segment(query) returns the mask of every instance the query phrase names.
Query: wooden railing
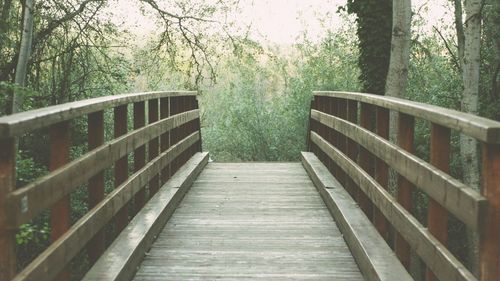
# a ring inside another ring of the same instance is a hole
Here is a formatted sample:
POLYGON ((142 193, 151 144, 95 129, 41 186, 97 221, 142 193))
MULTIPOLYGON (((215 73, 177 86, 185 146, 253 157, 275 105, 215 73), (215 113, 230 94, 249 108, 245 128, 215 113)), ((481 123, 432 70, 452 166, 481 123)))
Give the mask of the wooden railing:
POLYGON ((92 264, 105 250, 105 236, 115 237, 127 224, 129 220, 184 163, 201 148, 200 126, 198 104, 195 92, 150 92, 102 97, 34 110, 0 118, 0 280, 68 280, 70 275, 67 267, 72 258, 87 247, 88 257, 92 264), (23 135, 30 133, 36 134, 45 128, 48 132, 51 144, 45 149, 50 150, 49 173, 24 186, 16 188, 16 144, 23 135), (16 253, 15 234, 20 225, 28 222, 45 210, 50 210, 51 245, 20 272, 16 272, 16 253), (71 144, 70 128, 76 118, 86 118, 88 126, 88 152, 75 159, 69 159, 71 144), (88 212, 71 226, 69 195, 79 187, 86 184, 88 191, 88 212), (105 142, 105 111, 113 111, 114 139, 105 142), (104 170, 112 167, 114 171, 114 189, 106 195, 104 170), (114 233, 104 233, 103 227, 114 222, 114 233), (129 167, 128 155, 133 155, 133 167, 129 167), (133 124, 128 124, 128 119, 133 119, 133 124), (128 127, 134 128, 129 132, 128 127))
POLYGON ((497 281, 500 276, 500 123, 475 116, 439 107, 395 98, 358 93, 336 92, 315 92, 311 108, 310 125, 308 140, 309 150, 315 153, 357 202, 381 234, 392 246, 403 265, 408 269, 410 264, 410 249, 414 250, 427 266, 427 280, 478 280, 447 248, 448 216, 452 214, 479 236, 480 243, 479 280, 497 281), (452 130, 476 138, 482 145, 482 179, 481 194, 450 175, 450 136, 452 130), (426 162, 414 154, 414 131, 416 118, 429 123, 431 128, 430 145, 430 161, 426 162), (429 197, 427 228, 412 215, 412 191, 417 188, 429 197), (397 115, 397 145, 389 140, 390 111, 397 115), (388 191, 389 181, 389 167, 398 174, 396 197, 388 191), (391 226, 396 231, 395 239, 388 239, 391 226))

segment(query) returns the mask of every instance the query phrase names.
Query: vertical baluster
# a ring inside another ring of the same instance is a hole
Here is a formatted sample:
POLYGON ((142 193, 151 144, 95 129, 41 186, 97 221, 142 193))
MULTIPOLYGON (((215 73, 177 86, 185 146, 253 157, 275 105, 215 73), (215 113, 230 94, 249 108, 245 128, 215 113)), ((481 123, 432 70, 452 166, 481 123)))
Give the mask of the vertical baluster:
MULTIPOLYGON (((403 113, 399 113, 398 124, 398 143, 401 148, 409 152, 413 153, 414 139, 414 117, 403 113)), ((406 210, 410 211, 412 206, 411 201, 411 195, 412 187, 411 183, 401 176, 398 176, 398 183, 397 200, 406 210)), ((408 269, 410 264, 410 247, 409 245, 400 234, 397 234, 395 242, 395 251, 402 264, 408 269)))
MULTIPOLYGON (((148 123, 151 124, 158 121, 159 113, 158 103, 158 99, 152 99, 148 101, 148 123)), ((158 156, 159 146, 159 138, 155 138, 149 141, 148 152, 149 156, 148 161, 152 160, 158 156)), ((149 184, 149 199, 158 191, 159 187, 159 178, 156 174, 150 181, 149 184)))
MULTIPOLYGON (((330 115, 334 115, 336 102, 335 104, 334 98, 328 98, 327 101, 327 109, 325 113, 329 114, 330 115)), ((328 133, 325 139, 330 143, 333 144, 335 143, 335 130, 328 128, 328 133)), ((327 161, 328 165, 325 165, 333 176, 334 172, 337 168, 333 160, 328 157, 327 161)))
MULTIPOLYGON (((114 137, 117 138, 127 133, 127 121, 128 114, 127 109, 127 105, 122 105, 114 108, 114 137)), ((121 185, 128 177, 128 159, 127 154, 115 162, 114 169, 114 184, 115 188, 121 185)), ((117 213, 116 217, 116 224, 115 235, 118 235, 126 226, 128 222, 128 206, 126 205, 117 213)))
MULTIPOLYGON (((90 151, 100 146, 104 143, 104 111, 97 111, 99 112, 92 113, 88 115, 88 150, 90 151)), ((104 172, 101 171, 89 180, 88 189, 89 198, 88 203, 89 209, 90 209, 97 205, 104 197, 104 172)), ((89 241, 87 249, 91 265, 96 262, 103 252, 105 248, 104 231, 100 231, 89 241)))
MULTIPOLYGON (((338 99, 337 114, 338 117, 344 120, 347 118, 347 103, 345 99, 338 99)), ((347 137, 340 133, 338 133, 338 147, 341 152, 345 154, 347 153, 347 137)), ((341 169, 339 167, 339 174, 338 179, 341 185, 344 186, 346 185, 347 177, 346 173, 341 169)))
MULTIPOLYGON (((196 120, 196 130, 198 131, 199 135, 199 139, 197 143, 197 150, 198 152, 202 152, 202 144, 201 127, 201 111, 200 114, 200 118, 199 116, 196 120)), ((197 97, 195 100, 195 109, 199 109, 199 103, 197 97)))
MULTIPOLYGON (((365 103, 361 103, 361 108, 360 125, 364 128, 373 131, 373 123, 374 113, 373 106, 369 104, 365 103)), ((359 146, 360 151, 359 158, 359 163, 361 167, 369 174, 373 176, 374 174, 374 161, 373 157, 370 152, 363 147, 359 146)), ((361 208, 364 211, 368 218, 372 218, 373 205, 367 195, 362 191, 358 188, 358 201, 361 208)))
MULTIPOLYGON (((449 173, 450 143, 450 129, 433 123, 431 127, 430 162, 433 165, 444 172, 449 173)), ((448 233, 447 229, 448 223, 448 214, 447 210, 434 200, 429 197, 428 212, 428 229, 430 233, 440 241, 443 245, 447 245, 447 239, 448 233)), ((429 268, 427 268, 426 277, 428 281, 438 280, 429 268)))
MULTIPOLYGON (((50 159, 49 170, 53 171, 69 162, 70 138, 70 130, 69 121, 64 121, 50 126, 50 159)), ((70 226, 70 206, 69 195, 67 195, 52 206, 50 218, 51 222, 51 241, 54 242, 68 230, 70 226)), ((66 280, 70 280, 69 270, 65 269, 59 273, 55 280, 61 281, 66 280)))
MULTIPOLYGON (((331 106, 330 115, 334 116, 338 116, 339 99, 331 97, 331 106)), ((332 136, 332 140, 331 138, 330 142, 334 147, 338 148, 340 133, 339 133, 334 129, 328 129, 331 130, 332 136)), ((338 179, 341 169, 337 164, 332 161, 332 163, 331 172, 334 177, 338 179)))
POLYGON ((5 208, 8 194, 15 189, 15 159, 16 155, 15 142, 15 138, 0 138, 0 165, 0 207, 0 235, 0 281, 9 281, 16 273, 15 230, 8 227, 7 209, 5 208))
MULTIPOLYGON (((164 119, 168 118, 169 114, 169 97, 165 97, 160 99, 160 119, 164 119)), ((161 135, 160 140, 160 150, 162 153, 166 151, 170 146, 169 139, 169 132, 167 131, 161 135)), ((161 170, 161 185, 163 185, 168 180, 169 176, 169 166, 167 166, 161 170)))
MULTIPOLYGON (((179 113, 179 97, 171 97, 170 100, 170 112, 171 116, 175 115, 179 113)), ((179 139, 179 128, 173 128, 170 133, 170 145, 176 145, 179 139)), ((171 175, 175 174, 178 168, 178 161, 179 163, 178 157, 172 160, 170 167, 170 173, 171 175)))
POLYGON ((485 281, 492 281, 497 280, 500 275, 500 198, 500 144, 483 144, 482 155, 482 194, 488 201, 488 206, 487 213, 482 224, 483 228, 480 235, 480 280, 485 281))
MULTIPOLYGON (((381 107, 376 107, 376 131, 378 135, 386 139, 390 138, 389 137, 389 119, 390 117, 388 109, 381 107)), ((381 212, 376 208, 374 209, 373 218, 374 224, 376 228, 382 237, 388 242, 389 236, 389 224, 387 220, 381 212)), ((379 184, 383 187, 387 189, 388 185, 388 166, 385 162, 378 158, 376 160, 376 179, 379 184)))
MULTIPOLYGON (((141 101, 133 104, 134 128, 136 130, 145 126, 145 101, 141 101)), ((134 173, 144 167, 146 159, 146 146, 142 145, 134 150, 134 173)), ((146 191, 144 186, 137 193, 135 196, 134 201, 135 213, 139 212, 145 204, 145 195, 146 191)))
MULTIPOLYGON (((347 103, 347 120, 354 124, 358 124, 358 101, 348 100, 347 103)), ((358 153, 358 146, 356 142, 350 139, 347 139, 347 155, 351 160, 356 161, 358 153)), ((346 190, 350 193, 351 197, 357 200, 357 196, 358 190, 355 183, 353 182, 351 178, 347 178, 346 190)))
POLYGON ((313 124, 314 120, 311 119, 311 112, 314 108, 313 109, 314 104, 314 100, 311 100, 309 108, 310 108, 309 112, 308 113, 308 125, 306 137, 306 147, 308 152, 313 152, 312 149, 312 144, 310 139, 311 137, 311 131, 313 131, 313 124))

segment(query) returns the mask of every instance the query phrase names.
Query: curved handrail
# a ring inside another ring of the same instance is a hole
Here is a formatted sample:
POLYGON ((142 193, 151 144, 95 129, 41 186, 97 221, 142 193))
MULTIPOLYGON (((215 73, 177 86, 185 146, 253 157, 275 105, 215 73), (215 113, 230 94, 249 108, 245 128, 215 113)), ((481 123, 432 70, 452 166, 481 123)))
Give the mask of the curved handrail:
POLYGON ((470 114, 433 105, 426 104, 407 100, 393 97, 384 96, 362 93, 334 91, 315 91, 313 95, 338 98, 356 101, 370 104, 401 112, 410 115, 453 129, 487 143, 496 144, 500 144, 500 122, 470 114))
POLYGON ((397 231, 393 241, 396 254, 407 268, 410 263, 410 248, 414 249, 427 265, 429 278, 434 275, 441 280, 479 280, 446 248, 448 231, 448 215, 452 214, 480 237, 480 280, 496 280, 500 273, 498 266, 500 249, 500 222, 500 122, 445 108, 397 98, 361 93, 326 91, 316 91, 311 106, 308 136, 309 147, 347 190, 369 217, 382 236, 389 241, 389 225, 397 231), (451 138, 452 130, 479 140, 482 145, 482 166, 481 191, 474 190, 450 174, 451 138), (423 160, 414 153, 415 118, 430 123, 430 161, 423 160), (427 195, 429 200, 427 225, 420 223, 411 213, 412 191, 415 187, 427 195), (389 140, 390 111, 397 114, 397 140, 389 140), (396 172, 398 180, 396 185, 397 195, 393 195, 386 191, 389 187, 389 168, 396 172))
POLYGON ((11 115, 0 117, 0 138, 6 138, 19 136, 33 130, 49 126, 50 125, 109 108, 132 103, 144 101, 151 99, 184 96, 196 96, 198 92, 192 91, 157 91, 153 92, 132 93, 100 97, 67 103, 18 113, 11 115))

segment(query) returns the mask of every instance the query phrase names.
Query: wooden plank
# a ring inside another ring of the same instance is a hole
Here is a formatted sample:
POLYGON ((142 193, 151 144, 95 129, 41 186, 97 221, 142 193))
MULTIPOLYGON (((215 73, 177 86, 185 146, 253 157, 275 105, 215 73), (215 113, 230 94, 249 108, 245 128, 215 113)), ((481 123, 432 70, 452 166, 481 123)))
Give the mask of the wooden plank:
POLYGON ((24 280, 38 280, 36 281, 50 280, 71 261, 71 260, 99 230, 107 224, 110 219, 114 217, 119 210, 157 173, 183 151, 198 140, 199 135, 193 134, 160 155, 126 180, 122 185, 114 190, 102 201, 86 214, 72 226, 70 230, 66 232, 57 240, 53 243, 32 262, 17 275, 13 280, 17 281, 24 280))
MULTIPOLYGON (((49 168, 51 172, 66 164, 69 160, 69 154, 71 138, 70 137, 70 125, 68 121, 65 121, 51 126, 50 131, 50 157, 49 168)), ((51 208, 50 219, 51 230, 50 237, 52 242, 54 242, 67 232, 70 226, 70 202, 69 195, 66 195, 53 204, 51 208)), ((61 281, 70 280, 70 272, 67 270, 60 270, 52 274, 58 273, 54 280, 61 281)))
MULTIPOLYGON (((414 128, 415 122, 414 117, 400 112, 398 115, 398 143, 401 148, 412 154, 414 150, 414 128)), ((411 182, 407 178, 400 174, 398 177, 397 190, 397 200, 407 211, 411 213, 412 203, 412 189, 414 188, 411 182)), ((411 258, 410 246, 409 244, 400 233, 397 233, 395 240, 395 251, 404 266, 409 270, 410 266, 411 258)))
POLYGON ((126 230, 118 237, 94 266, 86 274, 83 280, 130 280, 133 276, 137 266, 140 262, 142 258, 177 207, 194 180, 208 162, 208 153, 198 153, 189 160, 146 205, 130 223, 126 230))
POLYGON ((0 138, 6 138, 23 135, 28 132, 55 124, 60 122, 69 120, 95 112, 126 104, 143 101, 154 98, 174 97, 183 96, 192 96, 197 94, 197 92, 191 91, 186 91, 166 92, 161 91, 157 92, 151 92, 124 94, 101 97, 57 105, 29 111, 18 113, 11 115, 0 117, 0 138))
MULTIPOLYGON (((122 105, 114 108, 114 139, 119 138, 127 133, 128 125, 128 105, 122 105)), ((128 154, 126 154, 122 157, 115 161, 114 168, 114 187, 116 188, 122 184, 128 177, 128 154)), ((126 205, 118 212, 115 218, 115 227, 114 231, 115 235, 121 232, 126 226, 128 222, 128 210, 130 206, 126 205)))
POLYGON ((394 254, 383 238, 378 233, 370 221, 356 204, 353 204, 354 200, 350 196, 340 184, 317 159, 313 154, 301 152, 301 159, 305 168, 311 177, 342 233, 362 272, 366 280, 413 280, 394 254))
MULTIPOLYGON (((104 111, 99 111, 88 115, 88 150, 91 151, 104 143, 104 111)), ((91 209, 99 203, 104 197, 104 172, 100 172, 89 179, 88 190, 89 197, 88 204, 89 209, 91 209)), ((90 264, 94 263, 105 249, 105 240, 104 232, 101 231, 95 235, 89 243, 87 248, 90 264)))
MULTIPOLYGON (((450 138, 451 130, 448 128, 440 126, 432 123, 431 128, 430 159, 430 163, 437 168, 446 173, 449 173, 450 147, 450 138)), ((430 233, 444 245, 447 246, 448 230, 448 211, 437 202, 431 198, 429 198, 428 209, 428 229, 430 233)), ((438 280, 429 268, 426 273, 426 281, 433 281, 438 280)))
MULTIPOLYGON (((164 98, 160 99, 160 119, 165 119, 169 117, 170 112, 170 99, 168 98, 164 98)), ((167 131, 161 135, 160 140, 160 151, 162 152, 166 150, 170 147, 170 133, 171 132, 167 131)), ((161 185, 163 185, 169 178, 170 176, 169 165, 162 170, 161 175, 161 185)))
MULTIPOLYGON (((145 126, 145 101, 133 103, 134 126, 134 130, 137 130, 145 126)), ((145 165, 146 161, 146 146, 142 145, 134 150, 134 172, 139 171, 145 165)), ((145 186, 139 191, 138 191, 134 199, 134 203, 135 213, 139 212, 145 204, 145 186)))
MULTIPOLYGON (((148 124, 152 124, 158 121, 159 117, 159 112, 158 99, 152 99, 148 101, 148 124)), ((148 146, 148 150, 149 160, 154 159, 158 155, 159 151, 159 138, 154 138, 149 141, 148 146)), ((159 187, 159 178, 160 177, 156 176, 151 179, 148 186, 149 192, 149 197, 151 197, 158 191, 159 187)), ((181 125, 184 126, 185 124, 181 125)))
POLYGON ((497 280, 500 275, 500 234, 500 149, 500 145, 493 145, 483 144, 482 157, 483 164, 482 171, 482 194, 488 201, 488 209, 484 222, 480 239, 480 280, 485 281, 490 281, 497 280))
MULTIPOLYGON (((360 126, 368 130, 373 131, 374 109, 370 104, 364 103, 360 103, 360 126)), ((369 150, 361 146, 360 147, 358 163, 368 174, 373 175, 375 165, 373 157, 369 150)), ((361 208, 370 220, 373 216, 373 205, 368 198, 365 193, 358 189, 357 201, 361 208)))
POLYGON ((313 280, 363 280, 358 268, 347 247, 340 233, 303 168, 297 163, 209 163, 207 167, 197 179, 156 241, 142 263, 134 280, 164 280, 174 276, 179 279, 197 279, 206 280, 227 278, 232 280, 266 278, 272 280, 306 279, 313 280), (307 179, 307 182, 278 183, 268 182, 274 175, 278 177, 307 179), (201 180, 210 177, 210 182, 201 180))
MULTIPOLYGON (((376 133, 381 137, 385 139, 389 139, 389 110, 381 107, 376 107, 376 133)), ((389 241, 389 234, 390 226, 385 218, 379 210, 375 207, 373 214, 373 222, 376 228, 385 241, 389 241)), ((380 185, 387 189, 388 185, 389 167, 384 161, 377 157, 376 162, 376 169, 375 178, 380 185)))
POLYGON ((449 128, 470 136, 487 143, 496 144, 500 144, 500 122, 470 114, 449 109, 432 105, 410 101, 406 99, 369 94, 348 92, 336 92, 318 91, 314 93, 315 97, 320 96, 334 97, 363 102, 400 112, 449 128))
POLYGON ((43 210, 49 207, 58 200, 67 195, 75 188, 89 179, 97 173, 110 166, 113 162, 143 145, 151 139, 158 136, 163 132, 169 130, 196 118, 199 114, 198 109, 173 116, 129 133, 102 146, 88 153, 76 160, 47 175, 42 177, 22 188, 16 190, 9 194, 8 205, 8 213, 9 224, 15 227, 28 221, 43 210))
POLYGON ((16 165, 16 141, 14 138, 0 139, 0 166, 0 207, 0 233, 0 260, 0 281, 8 281, 15 275, 16 269, 16 253, 15 249, 16 243, 15 237, 16 229, 10 228, 8 224, 8 214, 6 208, 5 209, 8 194, 15 189, 16 165))
POLYGON ((387 163, 401 175, 409 180, 428 195, 435 200, 467 225, 473 229, 477 229, 480 227, 483 215, 487 207, 487 203, 484 197, 462 183, 428 163, 422 160, 410 153, 401 149, 397 146, 373 133, 349 122, 344 121, 332 116, 328 116, 319 112, 313 111, 312 116, 316 119, 335 128, 368 149, 378 157, 387 163))
POLYGON ((330 145, 318 135, 313 133, 310 138, 323 150, 342 167, 346 173, 350 174, 358 185, 370 198, 392 225, 403 237, 415 251, 432 270, 440 280, 449 280, 453 281, 464 280, 477 280, 438 240, 431 235, 425 227, 420 224, 416 218, 393 198, 389 192, 382 187, 368 174, 354 162, 335 148, 330 145))

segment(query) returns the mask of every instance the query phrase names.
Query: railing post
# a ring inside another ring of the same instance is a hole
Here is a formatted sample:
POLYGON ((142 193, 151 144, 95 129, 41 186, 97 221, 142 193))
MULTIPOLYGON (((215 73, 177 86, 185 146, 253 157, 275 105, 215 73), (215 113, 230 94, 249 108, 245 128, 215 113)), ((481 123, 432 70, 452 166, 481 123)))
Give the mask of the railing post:
MULTIPOLYGON (((198 151, 198 152, 202 152, 202 144, 201 127, 201 113, 200 111, 200 115, 196 120, 196 129, 200 135, 199 134, 199 139, 197 143, 198 151)), ((195 109, 199 109, 199 102, 197 98, 195 100, 195 109)))
MULTIPOLYGON (((141 101, 133 104, 133 124, 134 130, 140 129, 145 126, 145 101, 141 101)), ((142 145, 134 150, 134 172, 138 171, 144 167, 146 158, 146 146, 142 145)), ((135 213, 137 213, 141 210, 145 203, 145 195, 146 193, 145 186, 143 186, 140 191, 137 192, 134 199, 134 203, 135 213)))
MULTIPOLYGON (((432 165, 446 173, 449 173, 450 143, 450 137, 451 129, 432 123, 431 126, 430 162, 432 165)), ((440 241, 443 245, 447 245, 448 227, 448 214, 447 210, 429 196, 428 211, 428 229, 430 233, 440 241)), ((426 277, 427 281, 431 281, 438 280, 431 270, 427 267, 426 277)))
MULTIPOLYGON (((390 138, 389 137, 389 118, 390 114, 388 109, 381 107, 376 107, 376 131, 378 135, 386 139, 390 138)), ((387 220, 381 212, 375 207, 373 215, 373 221, 375 226, 380 234, 384 238, 387 242, 389 238, 389 224, 387 220)), ((378 158, 376 160, 376 179, 379 184, 383 187, 387 189, 388 183, 388 166, 385 162, 378 158)))
MULTIPOLYGON (((158 103, 158 99, 150 99, 148 102, 148 123, 151 124, 158 121, 159 113, 158 103)), ((149 141, 148 151, 149 157, 149 162, 158 156, 159 148, 159 140, 160 139, 156 138, 149 141)), ((149 198, 153 197, 154 194, 158 191, 159 187, 159 176, 154 176, 149 182, 149 198)))
MULTIPOLYGON (((353 100, 347 100, 347 121, 352 122, 350 123, 358 124, 358 102, 353 100)), ((358 146, 356 142, 348 138, 347 141, 347 155, 351 160, 356 161, 358 154, 358 146)), ((355 184, 350 177, 347 177, 346 190, 350 193, 351 197, 357 200, 357 194, 359 191, 355 184)))
MULTIPOLYGON (((347 103, 345 99, 337 99, 337 116, 341 119, 346 120, 347 118, 347 103)), ((340 133, 337 133, 337 142, 338 148, 342 153, 346 154, 347 152, 347 137, 340 133)), ((341 186, 346 186, 347 180, 347 175, 342 169, 338 168, 339 174, 338 180, 343 185, 341 186)))
MULTIPOLYGON (((98 147, 104 143, 104 114, 102 110, 88 115, 88 151, 98 147)), ((96 205, 104 198, 104 173, 101 171, 89 180, 88 189, 88 205, 89 209, 93 208, 96 205)), ((105 248, 104 232, 102 230, 96 234, 88 244, 88 249, 87 247, 90 263, 92 264, 96 262, 103 252, 105 248)))
MULTIPOLYGON (((165 119, 169 117, 169 98, 167 97, 165 98, 161 98, 160 101, 160 119, 165 119)), ((169 131, 167 131, 162 134, 160 138, 160 150, 162 153, 167 150, 170 146, 169 139, 169 131)), ((161 170, 161 185, 162 185, 167 182, 167 181, 169 177, 169 166, 167 166, 161 170)))
MULTIPOLYGON (((127 133, 127 129, 128 114, 127 105, 123 105, 114 108, 114 137, 117 138, 127 133)), ((114 171, 114 177, 115 179, 114 184, 115 188, 124 182, 128 177, 128 158, 126 154, 125 156, 121 158, 115 162, 114 171)), ((116 218, 116 224, 115 235, 117 235, 125 228, 128 223, 128 209, 126 205, 117 213, 116 218)))
MULTIPOLYGON (((361 103, 360 124, 363 128, 373 131, 373 119, 375 116, 373 106, 369 104, 365 103, 361 103)), ((369 151, 364 148, 360 146, 359 161, 360 166, 369 174, 373 176, 374 174, 374 161, 373 157, 369 151)), ((358 189, 358 202, 361 208, 367 216, 371 219, 373 210, 373 205, 367 195, 360 189, 358 189)))
MULTIPOLYGON (((70 138, 70 131, 69 120, 52 125, 50 128, 50 159, 49 170, 53 171, 69 162, 70 138)), ((70 226, 70 203, 69 196, 66 196, 60 200, 51 207, 51 241, 54 242, 68 230, 70 226)), ((69 271, 65 269, 59 273, 55 279, 59 281, 70 280, 70 275, 69 271)))
MULTIPOLYGON (((170 97, 170 114, 171 116, 175 115, 179 113, 179 97, 170 97)), ((172 146, 176 144, 179 140, 179 134, 180 128, 173 128, 170 132, 170 145, 172 146)), ((171 162, 170 169, 170 174, 171 176, 175 174, 179 166, 178 164, 179 162, 179 157, 177 157, 171 162)))
MULTIPOLYGON (((403 113, 399 113, 398 124, 398 143, 401 148, 409 152, 413 152, 414 148, 414 117, 403 113)), ((398 181, 397 200, 406 210, 411 211, 412 204, 411 201, 412 184, 402 176, 398 176, 398 181)), ((410 262, 410 246, 398 232, 395 241, 395 251, 398 257, 405 268, 409 270, 410 262)))
POLYGON ((16 147, 15 142, 15 138, 0 138, 0 221, 0 281, 9 281, 15 274, 16 270, 15 233, 15 229, 9 228, 8 223, 6 203, 7 195, 14 190, 16 182, 15 177, 16 147))
POLYGON ((483 174, 482 189, 482 194, 488 201, 488 207, 486 216, 482 224, 482 231, 480 234, 480 281, 491 281, 498 280, 500 273, 500 144, 483 144, 482 157, 483 164, 482 167, 483 174))

